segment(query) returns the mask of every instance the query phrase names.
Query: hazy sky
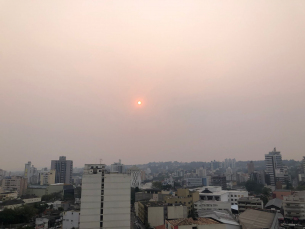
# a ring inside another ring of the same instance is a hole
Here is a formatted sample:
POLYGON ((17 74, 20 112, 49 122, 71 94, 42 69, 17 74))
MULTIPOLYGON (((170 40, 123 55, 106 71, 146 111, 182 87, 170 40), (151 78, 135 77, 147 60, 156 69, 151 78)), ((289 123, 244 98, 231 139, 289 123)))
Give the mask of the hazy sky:
POLYGON ((30 161, 39 168, 50 165, 50 161, 64 155, 73 160, 75 166, 82 166, 86 163, 98 163, 101 157, 106 165, 121 159, 124 164, 146 163, 152 161, 206 161, 233 158, 240 160, 263 160, 265 155, 275 147, 282 152, 283 159, 301 160, 305 152, 305 1, 241 1, 165 0, 137 1, 131 0, 53 1, 16 1, 0 0, 0 168, 8 170, 23 169, 25 162, 30 161), (142 106, 137 105, 138 100, 142 100, 142 106))

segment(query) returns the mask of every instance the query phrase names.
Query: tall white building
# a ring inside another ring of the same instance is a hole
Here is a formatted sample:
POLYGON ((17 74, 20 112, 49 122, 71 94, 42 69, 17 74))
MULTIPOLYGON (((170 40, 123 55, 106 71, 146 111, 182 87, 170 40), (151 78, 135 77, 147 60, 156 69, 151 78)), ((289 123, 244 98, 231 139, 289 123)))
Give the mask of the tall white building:
POLYGON ((274 148, 274 150, 268 154, 265 154, 265 161, 266 169, 266 173, 269 177, 269 182, 266 183, 273 186, 275 186, 277 181, 281 181, 283 184, 285 179, 284 176, 284 172, 283 168, 282 159, 281 153, 274 148))
POLYGON ((86 164, 84 170, 82 182, 81 213, 80 211, 80 228, 83 229, 111 228, 130 229, 130 178, 129 174, 115 173, 106 174, 105 165, 101 164, 86 164))
POLYGON ((135 188, 136 187, 140 187, 141 183, 141 171, 138 167, 134 166, 132 167, 128 170, 128 174, 132 175, 131 176, 131 187, 135 188))

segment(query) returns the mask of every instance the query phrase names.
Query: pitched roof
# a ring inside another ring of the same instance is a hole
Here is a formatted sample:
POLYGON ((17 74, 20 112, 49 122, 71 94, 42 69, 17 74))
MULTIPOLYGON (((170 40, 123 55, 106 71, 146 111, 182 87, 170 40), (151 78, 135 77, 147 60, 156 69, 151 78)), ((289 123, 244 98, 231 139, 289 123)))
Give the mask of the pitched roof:
POLYGON ((275 206, 279 208, 283 207, 282 206, 283 201, 281 199, 275 198, 271 200, 266 204, 265 208, 269 207, 270 206, 275 206))
POLYGON ((175 226, 190 225, 196 224, 199 225, 218 224, 222 224, 212 219, 204 218, 199 218, 195 219, 191 218, 180 218, 182 219, 168 220, 168 221, 171 225, 175 226))
POLYGON ((210 218, 225 224, 239 225, 239 224, 235 219, 231 212, 227 210, 198 210, 198 213, 199 217, 208 218, 210 218))

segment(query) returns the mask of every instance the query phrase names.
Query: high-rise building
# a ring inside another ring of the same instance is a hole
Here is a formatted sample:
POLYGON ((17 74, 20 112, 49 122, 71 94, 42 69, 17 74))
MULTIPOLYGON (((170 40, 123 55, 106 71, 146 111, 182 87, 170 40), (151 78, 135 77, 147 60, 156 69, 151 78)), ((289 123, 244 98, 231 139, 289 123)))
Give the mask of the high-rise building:
POLYGON ((132 175, 131 176, 131 187, 136 188, 136 187, 140 187, 141 185, 141 171, 138 167, 134 166, 132 167, 128 170, 128 174, 132 175))
POLYGON ((131 198, 130 178, 129 174, 115 173, 106 174, 105 165, 101 164, 86 164, 84 170, 82 182, 81 208, 80 217, 80 228, 85 229, 108 228, 116 228, 125 229, 130 228, 130 196, 131 198))
POLYGON ((73 163, 73 161, 71 160, 66 160, 66 158, 65 156, 61 156, 60 155, 59 160, 52 160, 51 163, 51 170, 55 170, 55 183, 59 183, 72 184, 73 163))
POLYGON ((30 162, 29 160, 27 164, 25 164, 24 176, 27 180, 27 183, 30 184, 35 184, 39 183, 39 177, 38 173, 37 168, 33 167, 35 166, 31 164, 31 160, 30 162))
POLYGON ((6 172, 5 170, 0 169, 0 181, 5 178, 6 172))
POLYGON ((40 185, 46 185, 55 184, 55 178, 56 170, 52 170, 48 171, 40 172, 39 175, 40 185))
POLYGON ((253 161, 249 161, 251 162, 247 164, 248 172, 248 174, 250 174, 254 172, 254 165, 253 161))
POLYGON ((281 153, 274 148, 274 150, 268 154, 265 154, 266 173, 267 177, 268 175, 267 184, 274 186, 276 186, 275 185, 277 181, 281 181, 283 184, 285 179, 283 174, 281 173, 284 173, 281 153))

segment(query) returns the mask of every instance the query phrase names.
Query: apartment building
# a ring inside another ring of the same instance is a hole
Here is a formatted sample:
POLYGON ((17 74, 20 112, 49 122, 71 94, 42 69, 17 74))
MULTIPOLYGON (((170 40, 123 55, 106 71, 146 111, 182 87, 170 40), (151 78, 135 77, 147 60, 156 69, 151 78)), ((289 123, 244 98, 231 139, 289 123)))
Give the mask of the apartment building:
POLYGON ((7 177, 2 180, 2 187, 4 191, 17 191, 18 195, 21 196, 25 194, 27 187, 27 178, 25 178, 21 176, 13 176, 11 177, 7 177))
POLYGON ((174 196, 171 196, 165 197, 165 202, 169 204, 182 204, 186 206, 187 206, 188 215, 189 213, 190 215, 193 209, 194 211, 194 203, 198 201, 199 199, 199 192, 197 191, 191 191, 188 189, 178 189, 174 196))
POLYGON ((283 202, 284 214, 285 218, 289 219, 293 219, 296 218, 299 220, 305 220, 305 191, 299 191, 301 192, 297 192, 292 195, 283 197, 283 202))
POLYGON ((81 208, 80 215, 80 228, 84 229, 109 228, 116 228, 125 229, 130 228, 130 200, 131 196, 130 177, 128 174, 114 173, 106 173, 105 166, 104 164, 86 164, 84 170, 82 182, 81 208))
POLYGON ((52 170, 48 171, 40 172, 39 175, 40 185, 46 185, 55 184, 55 178, 56 170, 52 170))
POLYGON ((62 229, 77 229, 79 228, 80 218, 80 212, 78 211, 67 211, 63 213, 62 220, 62 229))
POLYGON ((260 198, 248 197, 242 197, 238 199, 238 207, 239 213, 241 213, 245 211, 245 210, 249 208, 256 209, 263 209, 263 202, 260 198))
POLYGON ((51 163, 51 170, 55 170, 55 183, 59 183, 72 184, 73 163, 73 161, 71 160, 66 160, 66 158, 65 156, 61 156, 60 155, 59 160, 52 160, 51 163))

